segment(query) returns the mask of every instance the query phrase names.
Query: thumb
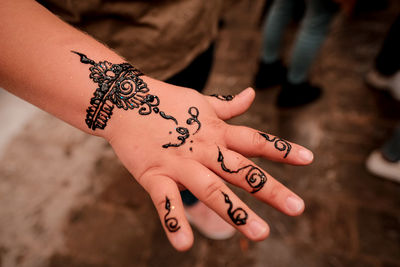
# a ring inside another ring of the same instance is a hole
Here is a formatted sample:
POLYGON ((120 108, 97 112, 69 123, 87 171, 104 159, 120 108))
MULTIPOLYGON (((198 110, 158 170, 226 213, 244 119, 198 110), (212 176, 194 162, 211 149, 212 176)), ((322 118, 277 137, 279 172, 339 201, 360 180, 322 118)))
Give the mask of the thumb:
POLYGON ((206 97, 208 101, 211 105, 219 118, 223 120, 227 120, 240 115, 247 111, 251 105, 255 97, 255 90, 249 87, 244 90, 240 93, 232 98, 232 96, 211 95, 206 97))

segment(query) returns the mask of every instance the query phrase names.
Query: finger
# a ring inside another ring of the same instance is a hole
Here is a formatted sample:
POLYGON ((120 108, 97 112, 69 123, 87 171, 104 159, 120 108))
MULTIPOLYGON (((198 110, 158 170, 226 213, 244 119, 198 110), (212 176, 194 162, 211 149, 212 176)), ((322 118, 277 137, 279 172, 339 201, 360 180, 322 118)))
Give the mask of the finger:
POLYGON ((227 120, 240 115, 244 113, 251 105, 255 97, 255 91, 250 87, 235 96, 229 95, 225 96, 214 94, 210 96, 207 96, 207 99, 214 109, 218 117, 223 120, 227 120))
POLYGON ((251 193, 258 199, 269 204, 287 215, 294 216, 300 215, 304 210, 304 201, 298 196, 286 187, 280 183, 264 170, 249 160, 238 153, 218 146, 216 149, 209 149, 201 151, 202 155, 201 163, 230 183, 242 188, 251 193))
POLYGON ((171 244, 179 251, 187 251, 193 244, 193 233, 184 213, 184 209, 181 198, 180 193, 176 184, 173 180, 168 177, 161 175, 145 175, 140 179, 144 188, 150 195, 159 215, 162 225, 171 244))
POLYGON ((228 125, 225 131, 225 142, 227 147, 232 150, 236 151, 245 156, 250 157, 257 156, 266 158, 275 161, 282 162, 294 165, 305 165, 310 164, 313 160, 313 153, 309 150, 299 145, 287 141, 281 138, 252 129, 247 127, 228 125))
POLYGON ((176 169, 176 176, 182 184, 186 187, 201 201, 216 212, 222 218, 251 240, 257 241, 265 239, 269 233, 269 228, 266 222, 264 221, 258 216, 229 189, 217 175, 196 161, 190 160, 186 160, 180 164, 181 167, 176 169))

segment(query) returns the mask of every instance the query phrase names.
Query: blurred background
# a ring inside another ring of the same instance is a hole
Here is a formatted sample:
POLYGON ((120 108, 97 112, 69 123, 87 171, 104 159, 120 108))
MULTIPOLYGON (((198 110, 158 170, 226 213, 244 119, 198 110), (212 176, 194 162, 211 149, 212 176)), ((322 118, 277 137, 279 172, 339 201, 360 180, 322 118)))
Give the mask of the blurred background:
MULTIPOLYGON (((253 160, 287 186, 305 199, 306 209, 302 216, 294 218, 281 214, 242 191, 235 189, 239 196, 271 225, 271 234, 267 240, 257 243, 249 241, 239 234, 226 241, 211 241, 195 231, 195 244, 189 252, 178 253, 169 244, 149 196, 134 180, 116 157, 108 144, 101 139, 87 135, 1 90, 0 101, 0 266, 108 267, 115 266, 347 266, 364 266, 385 267, 400 266, 400 184, 370 174, 364 165, 368 155, 386 141, 400 120, 400 103, 386 92, 373 89, 365 84, 365 75, 374 67, 374 61, 390 27, 400 12, 400 2, 395 0, 359 0, 351 12, 340 12, 333 18, 331 29, 312 66, 310 80, 322 88, 324 93, 318 101, 302 107, 287 109, 277 107, 275 102, 280 86, 257 91, 257 97, 249 112, 230 122, 250 126, 300 144, 315 152, 315 160, 312 165, 304 167, 287 166, 258 159, 253 160)), ((225 0, 221 27, 215 47, 214 63, 205 93, 235 94, 253 84, 258 68, 260 54, 262 25, 271 2, 262 0, 225 0)), ((283 61, 287 61, 299 24, 293 21, 284 36, 283 61)))

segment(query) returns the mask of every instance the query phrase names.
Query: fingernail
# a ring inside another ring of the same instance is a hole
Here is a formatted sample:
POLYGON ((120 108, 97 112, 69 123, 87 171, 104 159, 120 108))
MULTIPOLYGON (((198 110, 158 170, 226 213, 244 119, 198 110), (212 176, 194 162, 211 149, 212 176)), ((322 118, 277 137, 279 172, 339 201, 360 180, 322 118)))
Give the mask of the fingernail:
POLYGON ((254 220, 249 223, 249 227, 251 234, 253 238, 258 238, 264 236, 268 229, 265 225, 255 220, 254 220))
POLYGON ((313 153, 310 151, 306 149, 302 149, 298 151, 298 154, 301 160, 305 162, 311 162, 313 159, 313 153))
POLYGON ((173 234, 172 238, 173 240, 173 242, 178 249, 181 248, 181 249, 186 248, 189 244, 190 241, 188 237, 185 232, 182 231, 182 228, 181 230, 173 234))
POLYGON ((289 196, 286 201, 287 208, 293 213, 296 214, 300 212, 303 209, 304 205, 304 201, 296 197, 290 196, 289 196))

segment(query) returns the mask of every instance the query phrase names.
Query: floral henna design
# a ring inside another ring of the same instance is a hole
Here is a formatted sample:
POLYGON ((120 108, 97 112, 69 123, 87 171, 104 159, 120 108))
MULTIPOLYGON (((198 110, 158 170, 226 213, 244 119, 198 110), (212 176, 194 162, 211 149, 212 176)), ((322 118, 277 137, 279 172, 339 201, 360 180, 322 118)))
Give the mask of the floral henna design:
POLYGON ((242 225, 246 224, 246 223, 248 216, 247 212, 244 209, 240 208, 240 207, 233 210, 233 206, 232 202, 227 194, 221 191, 222 195, 223 194, 225 201, 225 203, 229 204, 229 209, 228 207, 227 213, 230 218, 234 224, 239 226, 242 225))
POLYGON ((265 138, 268 142, 274 142, 274 146, 277 150, 282 151, 286 151, 286 152, 283 157, 284 158, 286 158, 290 152, 292 147, 292 145, 287 141, 276 136, 272 138, 267 134, 260 132, 258 133, 265 138))
POLYGON ((101 61, 97 63, 81 53, 74 51, 70 51, 80 56, 81 63, 92 65, 89 69, 91 73, 89 76, 98 86, 90 102, 91 106, 87 110, 86 123, 90 129, 94 130, 98 129, 105 129, 107 122, 111 117, 114 105, 125 110, 139 108, 138 113, 141 115, 150 115, 153 111, 165 119, 172 119, 177 123, 175 118, 166 114, 158 108, 160 101, 158 96, 150 94, 146 83, 140 77, 143 73, 128 63, 114 64, 107 61, 101 61))
POLYGON ((169 232, 174 232, 178 231, 181 227, 179 225, 178 220, 174 217, 167 218, 171 211, 171 209, 174 209, 173 205, 171 208, 170 200, 166 196, 165 210, 166 208, 167 212, 164 216, 164 223, 169 232))
MULTIPOLYGON (((88 127, 93 130, 105 128, 113 113, 114 106, 125 110, 132 109, 138 109, 139 115, 148 115, 153 112, 160 115, 164 120, 171 120, 178 126, 176 118, 167 114, 159 109, 160 99, 155 95, 150 94, 146 83, 140 77, 143 73, 128 63, 114 64, 107 61, 101 61, 97 63, 83 54, 72 50, 71 52, 79 55, 82 63, 91 65, 89 77, 99 86, 90 101, 90 105, 85 112, 87 112, 85 121, 88 127)), ((176 144, 170 143, 163 145, 164 148, 173 147, 178 147, 184 144, 186 140, 190 135, 189 130, 184 127, 176 127, 176 132, 180 135, 176 138, 181 142, 176 144)), ((202 125, 198 119, 199 111, 196 107, 190 107, 188 112, 191 117, 187 121, 188 126, 195 122, 198 124, 198 128, 193 134, 197 133, 202 125)))
POLYGON ((235 96, 231 95, 225 95, 213 94, 209 96, 215 97, 220 100, 223 101, 232 101, 235 96))
POLYGON ((248 165, 240 168, 236 170, 232 170, 226 167, 223 155, 219 147, 218 148, 218 162, 220 162, 222 170, 229 173, 238 173, 243 170, 248 169, 245 178, 247 182, 253 190, 252 189, 251 193, 255 193, 262 189, 264 186, 267 180, 266 176, 261 169, 252 165, 248 165))

